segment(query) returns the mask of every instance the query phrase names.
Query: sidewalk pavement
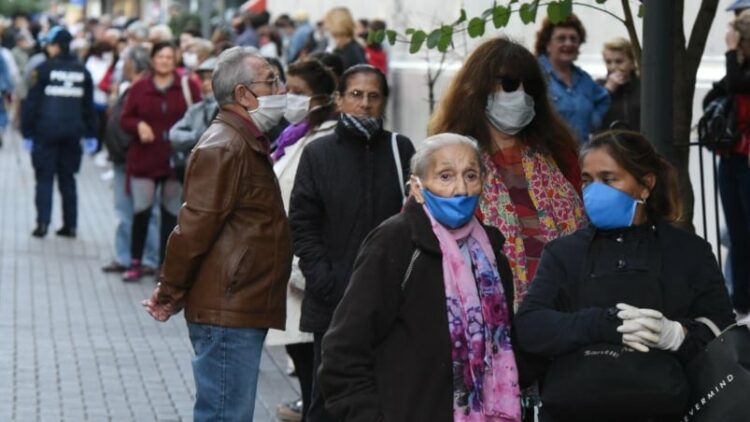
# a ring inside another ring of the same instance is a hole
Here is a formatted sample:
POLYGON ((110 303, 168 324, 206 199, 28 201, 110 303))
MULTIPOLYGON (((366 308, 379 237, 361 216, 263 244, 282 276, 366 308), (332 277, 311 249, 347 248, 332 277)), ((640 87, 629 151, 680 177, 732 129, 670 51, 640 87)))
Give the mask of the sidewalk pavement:
MULTIPOLYGON (((5 134, 0 156, 0 325, 0 421, 192 421, 194 385, 191 367, 192 350, 183 316, 179 314, 166 323, 157 323, 143 309, 139 301, 149 296, 154 288, 154 278, 146 278, 136 283, 123 283, 117 275, 106 275, 99 269, 112 259, 115 220, 111 187, 99 176, 106 170, 95 166, 91 157, 86 156, 78 180, 79 207, 78 238, 72 240, 55 236, 54 231, 61 227, 60 196, 55 192, 53 218, 47 238, 39 239, 29 236, 35 225, 34 178, 29 155, 22 148, 18 133, 5 134)), ((286 375, 286 358, 282 347, 267 347, 262 358, 254 421, 276 421, 275 408, 278 403, 297 399, 299 388, 297 380, 286 375)))

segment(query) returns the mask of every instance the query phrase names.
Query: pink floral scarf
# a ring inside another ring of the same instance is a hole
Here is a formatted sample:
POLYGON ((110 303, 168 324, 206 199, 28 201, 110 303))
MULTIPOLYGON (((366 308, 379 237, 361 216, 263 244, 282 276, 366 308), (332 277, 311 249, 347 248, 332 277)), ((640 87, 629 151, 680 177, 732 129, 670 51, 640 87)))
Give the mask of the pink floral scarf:
MULTIPOLYGON (((538 213, 541 233, 546 242, 571 233, 584 226, 587 222, 582 202, 576 190, 563 174, 550 156, 525 148, 522 152, 522 164, 529 191, 529 195, 538 213)), ((503 250, 510 263, 513 272, 515 296, 514 301, 516 307, 521 303, 530 285, 531 280, 527 272, 527 265, 522 233, 522 228, 507 188, 496 165, 488 154, 483 153, 482 157, 487 173, 484 184, 480 207, 484 223, 498 228, 506 239, 503 250)))
POLYGON ((438 239, 443 256, 443 272, 449 328, 452 345, 453 391, 453 405, 454 421, 459 422, 521 422, 520 394, 517 369, 510 337, 510 323, 512 312, 508 308, 496 263, 496 258, 484 229, 474 217, 464 227, 454 230, 449 230, 437 222, 424 206, 425 212, 429 217, 433 231, 438 239), (472 266, 468 264, 459 247, 459 242, 466 242, 472 266))

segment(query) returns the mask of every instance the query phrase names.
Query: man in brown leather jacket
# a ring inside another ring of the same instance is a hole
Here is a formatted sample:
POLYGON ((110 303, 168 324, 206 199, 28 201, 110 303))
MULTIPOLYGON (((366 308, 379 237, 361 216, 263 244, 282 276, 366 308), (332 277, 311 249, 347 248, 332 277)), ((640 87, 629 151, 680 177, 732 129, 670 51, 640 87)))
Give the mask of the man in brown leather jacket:
POLYGON ((292 257, 290 233, 279 188, 268 153, 269 143, 263 134, 279 121, 285 109, 284 89, 264 59, 246 48, 236 47, 222 53, 214 70, 213 85, 220 112, 193 150, 186 171, 184 198, 177 225, 169 239, 159 284, 151 298, 142 303, 156 320, 164 321, 184 307, 194 354, 193 369, 196 386, 195 420, 252 420, 258 371, 263 342, 268 328, 285 328, 285 298, 292 257))

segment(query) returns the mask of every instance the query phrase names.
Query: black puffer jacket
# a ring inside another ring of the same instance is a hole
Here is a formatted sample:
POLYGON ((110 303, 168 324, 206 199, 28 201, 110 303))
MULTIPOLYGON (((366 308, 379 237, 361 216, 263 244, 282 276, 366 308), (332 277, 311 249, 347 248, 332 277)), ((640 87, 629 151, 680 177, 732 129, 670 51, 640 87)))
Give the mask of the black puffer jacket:
POLYGON ((354 260, 362 242, 370 231, 402 208, 403 198, 400 186, 406 182, 409 174, 409 163, 415 149, 409 139, 399 135, 397 141, 404 181, 399 179, 391 145, 391 132, 380 130, 369 140, 339 125, 334 133, 309 144, 303 151, 291 196, 289 214, 295 253, 300 259, 299 266, 306 280, 306 289, 302 307, 301 329, 306 332, 323 333, 327 330, 334 310, 341 298, 349 280, 354 260))

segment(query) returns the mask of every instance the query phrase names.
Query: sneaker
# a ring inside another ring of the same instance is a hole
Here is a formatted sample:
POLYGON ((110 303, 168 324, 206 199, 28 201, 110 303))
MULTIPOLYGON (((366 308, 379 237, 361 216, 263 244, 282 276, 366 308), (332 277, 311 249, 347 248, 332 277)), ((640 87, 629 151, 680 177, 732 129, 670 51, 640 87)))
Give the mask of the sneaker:
POLYGON ((106 273, 122 273, 124 272, 129 268, 124 265, 122 265, 116 261, 113 260, 113 261, 106 265, 102 267, 102 271, 106 273))
POLYGON ((296 422, 302 420, 302 411, 303 403, 301 399, 292 402, 279 404, 277 407, 277 416, 281 421, 296 422))
POLYGON ((129 268, 124 272, 122 277, 123 281, 127 282, 138 281, 143 277, 143 268, 138 260, 134 260, 131 264, 129 268))
POLYGON ((57 235, 62 237, 75 238, 76 236, 76 229, 68 226, 64 226, 56 232, 57 235))
POLYGON ((142 265, 142 274, 145 276, 158 276, 159 274, 159 269, 157 266, 156 268, 144 265, 143 267, 142 265))

